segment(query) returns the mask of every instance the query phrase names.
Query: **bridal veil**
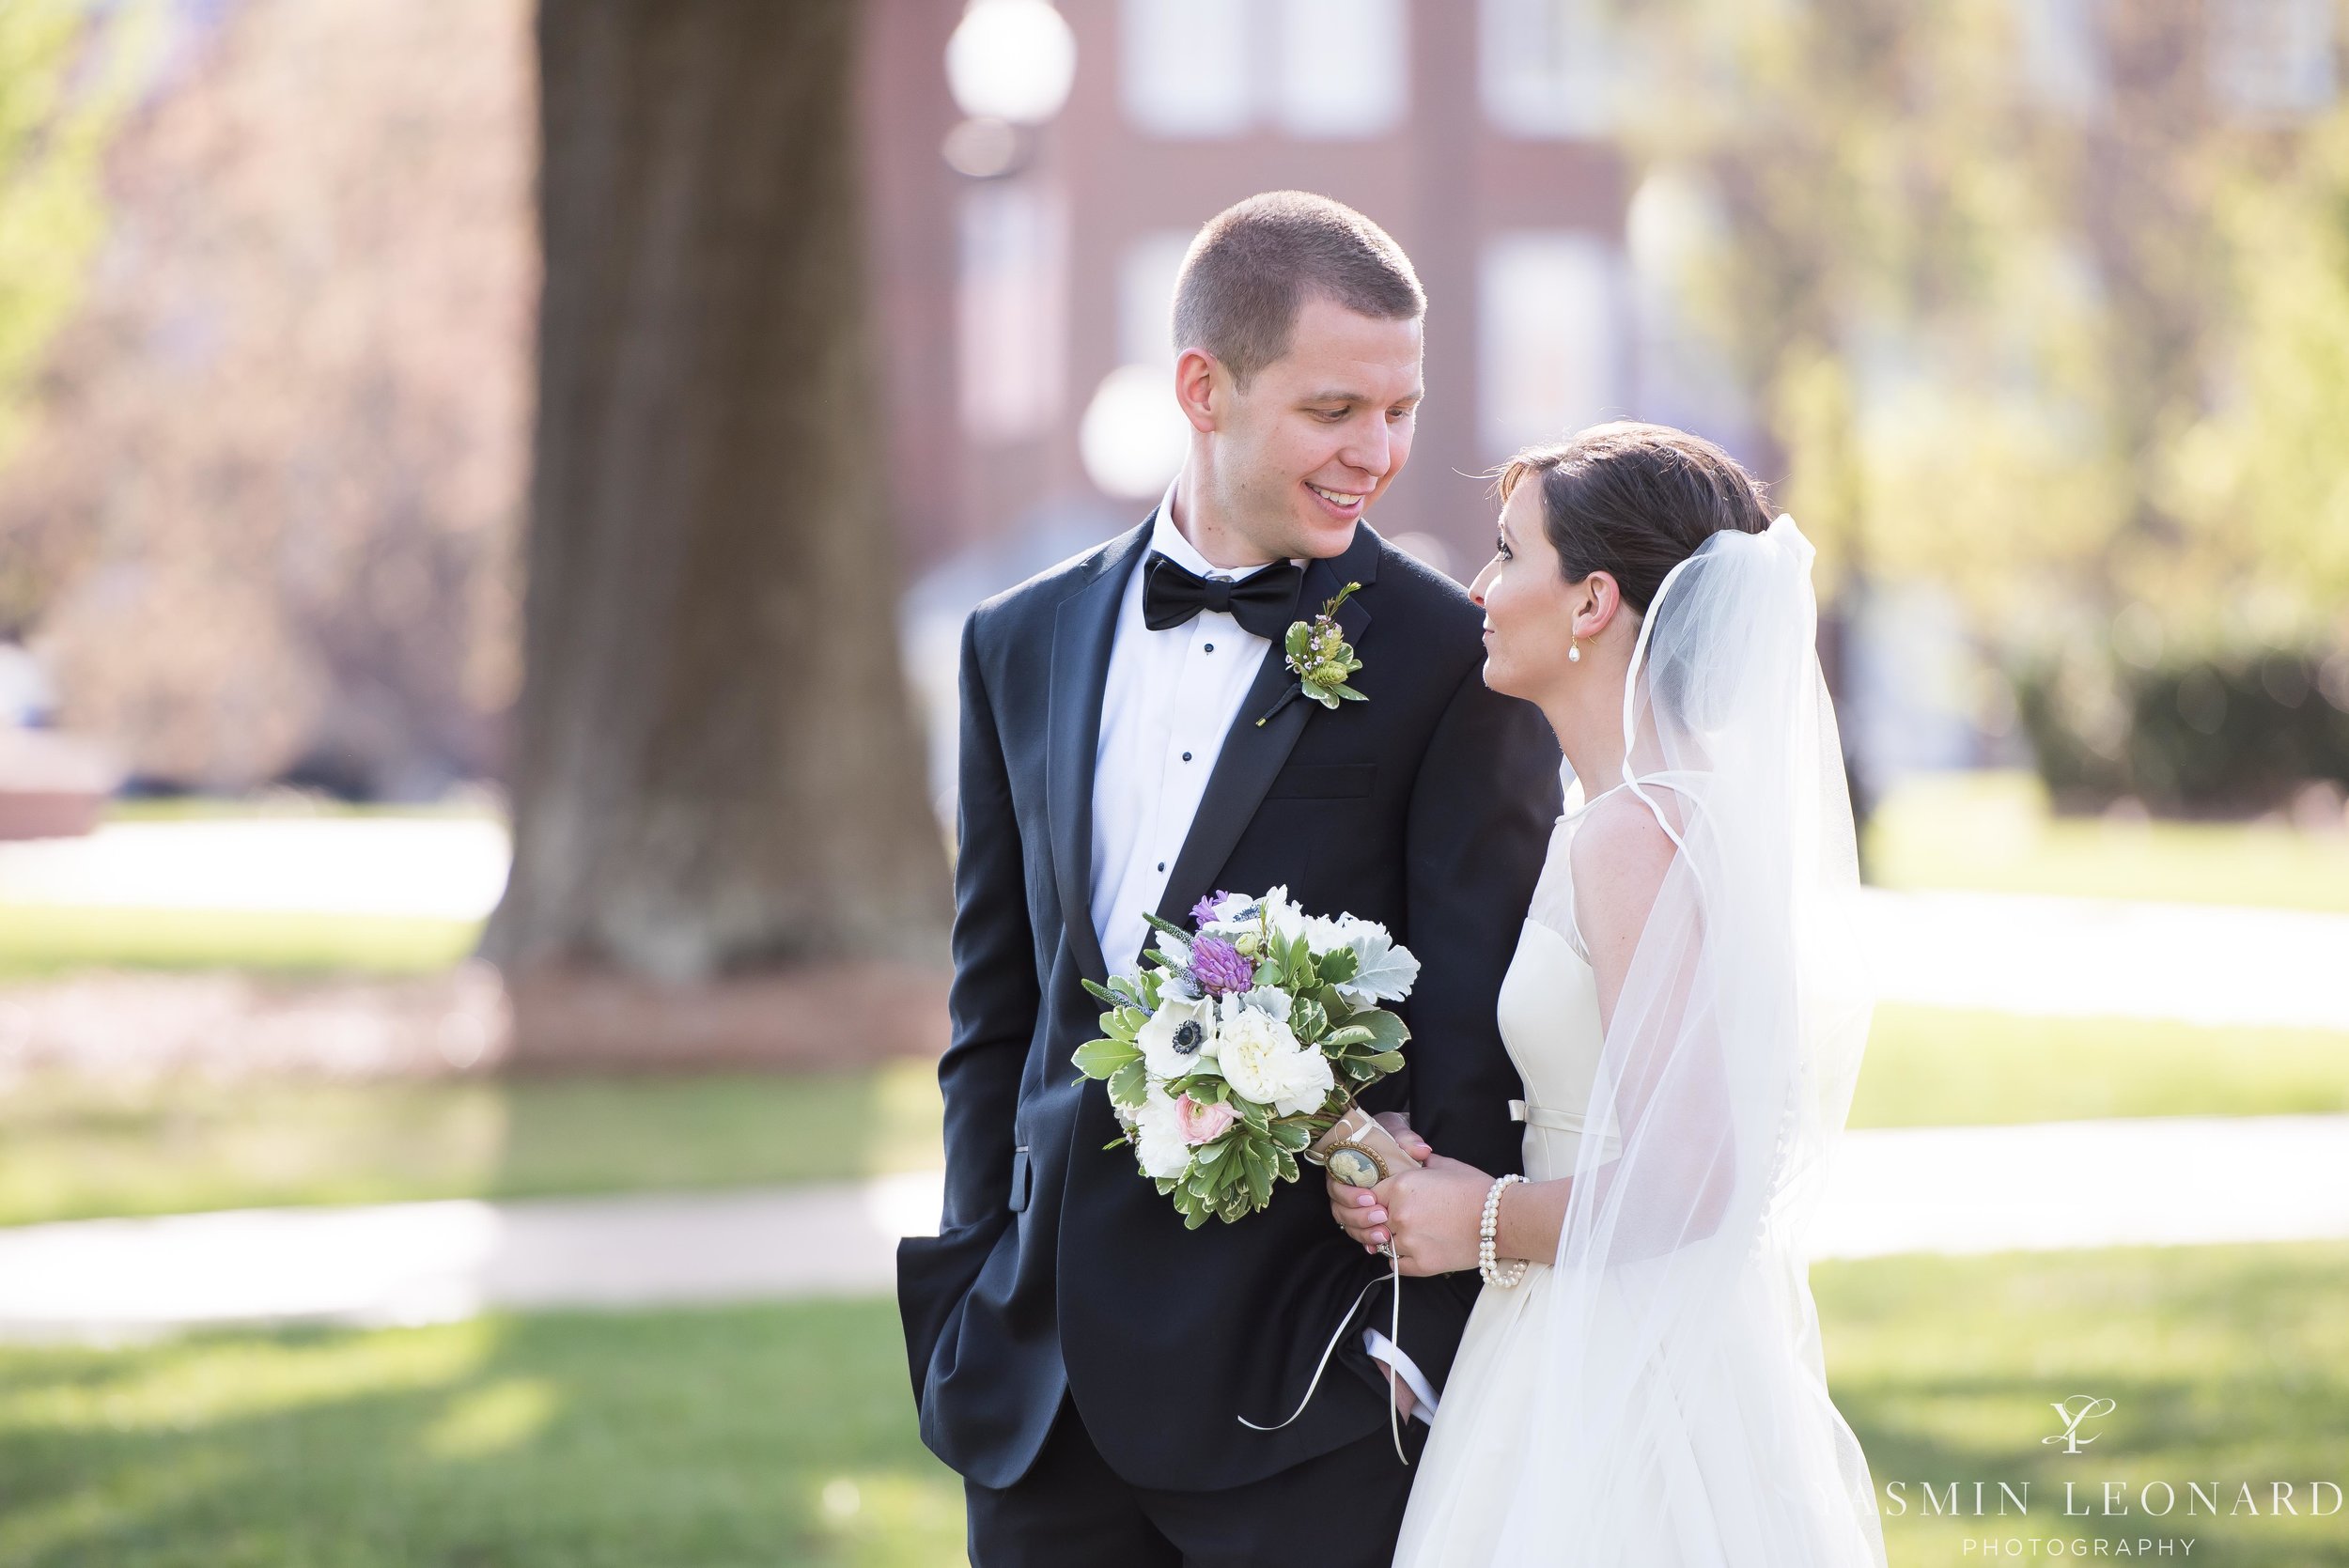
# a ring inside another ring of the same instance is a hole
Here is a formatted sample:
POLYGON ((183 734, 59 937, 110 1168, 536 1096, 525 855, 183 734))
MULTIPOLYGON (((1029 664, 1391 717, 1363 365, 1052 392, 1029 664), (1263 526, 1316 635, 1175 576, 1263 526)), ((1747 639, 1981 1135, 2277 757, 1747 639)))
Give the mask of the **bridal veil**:
MULTIPOLYGON (((1595 1135, 1581 1140, 1540 1344, 1534 1419, 1496 1560, 1505 1564, 1712 1564, 1827 1568, 1885 1561, 1867 1462, 1827 1389, 1804 1245, 1831 1146, 1844 1125, 1871 1010, 1854 925, 1858 860, 1836 723, 1814 649, 1813 548, 1784 515, 1765 534, 1717 533, 1665 578, 1639 629, 1625 697, 1626 790, 1651 809, 1677 846, 1608 1023, 1588 1113, 1595 1135)), ((1570 909, 1535 908, 1535 921, 1572 921, 1570 909)))

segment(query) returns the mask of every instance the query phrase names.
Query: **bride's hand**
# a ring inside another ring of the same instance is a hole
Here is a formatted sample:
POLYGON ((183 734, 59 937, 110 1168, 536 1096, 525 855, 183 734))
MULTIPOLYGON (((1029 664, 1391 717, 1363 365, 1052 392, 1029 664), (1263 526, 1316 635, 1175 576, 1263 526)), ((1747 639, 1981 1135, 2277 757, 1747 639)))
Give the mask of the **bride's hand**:
MULTIPOLYGON (((1328 1176, 1327 1187, 1333 1218, 1351 1238, 1368 1252, 1376 1253, 1387 1239, 1386 1214, 1370 1189, 1352 1187, 1328 1176)), ((1406 1113, 1392 1111, 1377 1113, 1377 1118, 1408 1155, 1423 1163, 1432 1157, 1432 1148, 1411 1127, 1406 1113)))
POLYGON ((1427 1276, 1475 1268, 1479 1260, 1479 1232, 1484 1203, 1493 1177, 1464 1162, 1430 1153, 1420 1171, 1402 1172, 1373 1188, 1376 1204, 1369 1212, 1384 1212, 1390 1223, 1380 1228, 1392 1234, 1401 1272, 1408 1276, 1427 1276))

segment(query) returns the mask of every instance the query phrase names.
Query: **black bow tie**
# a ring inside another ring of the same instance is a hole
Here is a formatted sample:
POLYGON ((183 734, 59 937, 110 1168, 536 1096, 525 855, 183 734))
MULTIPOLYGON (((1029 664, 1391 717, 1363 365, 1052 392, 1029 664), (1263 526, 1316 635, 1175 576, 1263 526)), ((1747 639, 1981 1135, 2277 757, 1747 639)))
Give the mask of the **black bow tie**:
POLYGON ((1303 572, 1290 562, 1270 565, 1239 581, 1199 577, 1161 552, 1153 551, 1145 564, 1143 606, 1145 625, 1154 631, 1184 625, 1203 610, 1230 613, 1246 631, 1269 641, 1280 642, 1292 619, 1303 572))

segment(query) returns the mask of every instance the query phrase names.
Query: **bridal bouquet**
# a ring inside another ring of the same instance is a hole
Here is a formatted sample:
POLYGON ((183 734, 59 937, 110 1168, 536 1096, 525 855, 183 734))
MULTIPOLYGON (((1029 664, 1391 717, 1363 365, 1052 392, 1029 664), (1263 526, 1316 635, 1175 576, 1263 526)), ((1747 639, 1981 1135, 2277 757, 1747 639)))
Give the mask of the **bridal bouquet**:
POLYGON ((1085 986, 1111 1009, 1099 1020, 1104 1036, 1078 1048, 1073 1063, 1085 1077, 1103 1080, 1141 1169, 1195 1229, 1215 1216, 1230 1223, 1268 1204, 1274 1182, 1299 1179, 1298 1158, 1351 1111, 1356 1094, 1401 1067, 1408 1027, 1380 1002, 1408 997, 1420 962, 1380 925, 1343 913, 1334 921, 1303 913, 1282 886, 1257 897, 1219 892, 1193 908, 1193 932, 1152 915, 1159 939, 1141 973, 1085 986))

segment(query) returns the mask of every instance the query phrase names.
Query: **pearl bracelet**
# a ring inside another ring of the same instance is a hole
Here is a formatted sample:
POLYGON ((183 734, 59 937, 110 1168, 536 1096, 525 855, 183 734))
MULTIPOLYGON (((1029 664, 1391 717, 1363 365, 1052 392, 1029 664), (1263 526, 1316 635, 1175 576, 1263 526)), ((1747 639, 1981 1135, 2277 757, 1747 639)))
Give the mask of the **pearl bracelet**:
POLYGON ((1516 1260, 1506 1265, 1500 1264, 1496 1254, 1496 1234, 1501 1197, 1506 1186, 1526 1182, 1527 1177, 1512 1173, 1503 1175, 1495 1180, 1485 1200, 1480 1226, 1479 1272, 1486 1284, 1498 1288, 1513 1288, 1521 1283, 1530 1265, 1528 1260, 1516 1260))

